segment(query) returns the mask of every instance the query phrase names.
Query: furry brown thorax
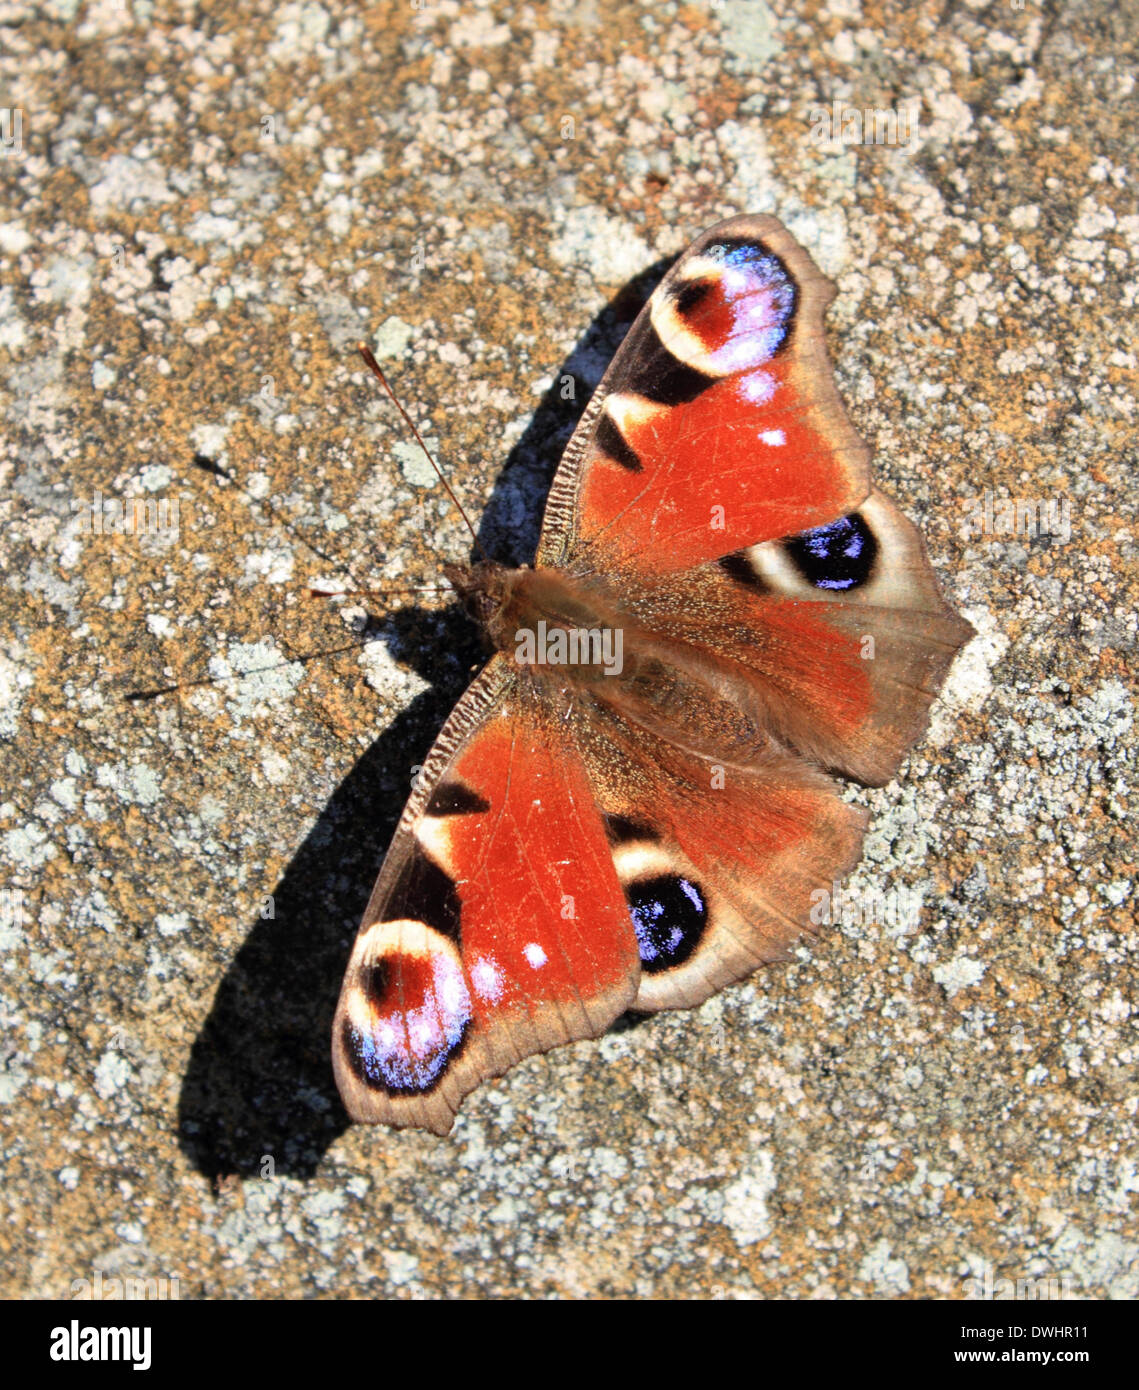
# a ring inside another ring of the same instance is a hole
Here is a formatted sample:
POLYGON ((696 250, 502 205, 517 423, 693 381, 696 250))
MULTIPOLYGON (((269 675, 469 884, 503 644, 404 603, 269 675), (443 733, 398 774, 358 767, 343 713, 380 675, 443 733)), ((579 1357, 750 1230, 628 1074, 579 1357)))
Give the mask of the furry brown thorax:
POLYGON ((535 631, 542 622, 548 630, 616 628, 624 622, 618 610, 564 571, 549 569, 536 570, 529 566, 510 568, 490 560, 467 566, 446 565, 443 572, 456 590, 468 612, 482 628, 493 648, 510 654, 515 651, 519 631, 535 631))

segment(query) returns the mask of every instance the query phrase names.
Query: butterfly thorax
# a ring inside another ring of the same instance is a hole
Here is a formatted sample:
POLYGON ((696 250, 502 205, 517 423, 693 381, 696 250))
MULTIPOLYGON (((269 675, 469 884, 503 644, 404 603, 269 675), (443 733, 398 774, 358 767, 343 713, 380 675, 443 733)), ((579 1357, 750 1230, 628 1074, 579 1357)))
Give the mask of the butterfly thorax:
POLYGON ((512 569, 490 561, 464 567, 448 566, 445 572, 471 614, 483 629, 492 648, 515 658, 520 665, 540 668, 546 666, 571 668, 572 677, 587 682, 602 674, 619 675, 622 665, 627 623, 616 603, 561 569, 524 567, 512 569))

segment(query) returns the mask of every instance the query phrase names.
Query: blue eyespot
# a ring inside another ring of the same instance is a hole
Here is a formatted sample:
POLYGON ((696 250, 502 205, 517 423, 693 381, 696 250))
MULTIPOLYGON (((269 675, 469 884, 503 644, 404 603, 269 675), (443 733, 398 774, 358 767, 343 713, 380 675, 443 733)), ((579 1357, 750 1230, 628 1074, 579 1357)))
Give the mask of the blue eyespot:
POLYGON ((787 541, 786 548, 792 560, 808 583, 819 589, 835 591, 845 591, 861 586, 871 577, 879 545, 862 517, 855 513, 822 527, 807 531, 787 541))
POLYGON ((689 958, 703 935, 707 921, 707 907, 699 886, 686 879, 671 874, 629 884, 626 891, 643 970, 651 974, 675 967, 689 958))

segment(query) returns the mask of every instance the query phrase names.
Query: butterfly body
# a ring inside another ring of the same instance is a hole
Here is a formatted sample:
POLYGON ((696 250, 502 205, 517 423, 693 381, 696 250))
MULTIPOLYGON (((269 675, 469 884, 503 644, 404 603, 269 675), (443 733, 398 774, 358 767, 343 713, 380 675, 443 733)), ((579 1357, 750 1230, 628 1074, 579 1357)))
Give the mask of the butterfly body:
MULTIPOLYGON (((600 576, 580 577, 559 569, 508 569, 484 564, 463 571, 448 566, 447 575, 482 626, 490 646, 519 665, 519 677, 534 684, 530 699, 562 700, 571 711, 575 702, 602 702, 631 722, 666 737, 691 751, 746 760, 770 747, 759 706, 748 687, 729 662, 674 641, 666 627, 657 629, 636 614, 629 595, 611 590, 600 576)), ((652 594, 641 594, 642 606, 650 609, 652 594)))
POLYGON ((885 782, 925 725, 929 704, 969 628, 944 605, 915 528, 869 483, 868 452, 841 408, 825 351, 821 315, 834 290, 775 219, 740 216, 705 233, 674 266, 638 319, 585 412, 553 484, 535 566, 511 570, 489 562, 445 571, 494 653, 444 728, 418 780, 362 921, 334 1024, 333 1057, 340 1090, 354 1119, 448 1131, 463 1094, 528 1054, 603 1032, 623 1010, 690 1007, 785 951, 808 925, 812 893, 847 874, 860 857, 865 815, 840 799, 828 773, 885 782))

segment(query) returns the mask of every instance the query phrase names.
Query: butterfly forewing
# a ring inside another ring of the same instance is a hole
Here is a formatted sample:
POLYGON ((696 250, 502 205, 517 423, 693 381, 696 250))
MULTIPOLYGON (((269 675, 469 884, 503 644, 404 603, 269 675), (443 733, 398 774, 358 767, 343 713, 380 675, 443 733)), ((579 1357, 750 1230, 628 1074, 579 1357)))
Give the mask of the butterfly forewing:
POLYGON ((569 445, 550 492, 537 562, 615 574, 630 569, 653 579, 746 546, 819 525, 854 509, 869 491, 869 450, 854 430, 838 397, 825 345, 822 319, 835 287, 774 218, 743 216, 721 223, 699 238, 660 283, 615 356, 569 445))
POLYGON ((636 991, 636 941, 605 831, 580 759, 564 735, 551 700, 539 701, 530 679, 497 656, 461 702, 435 745, 381 873, 349 963, 334 1027, 334 1061, 341 1092, 354 1119, 449 1130, 461 1097, 486 1077, 502 1073, 522 1057, 574 1039, 599 1036, 632 1001, 636 991))

